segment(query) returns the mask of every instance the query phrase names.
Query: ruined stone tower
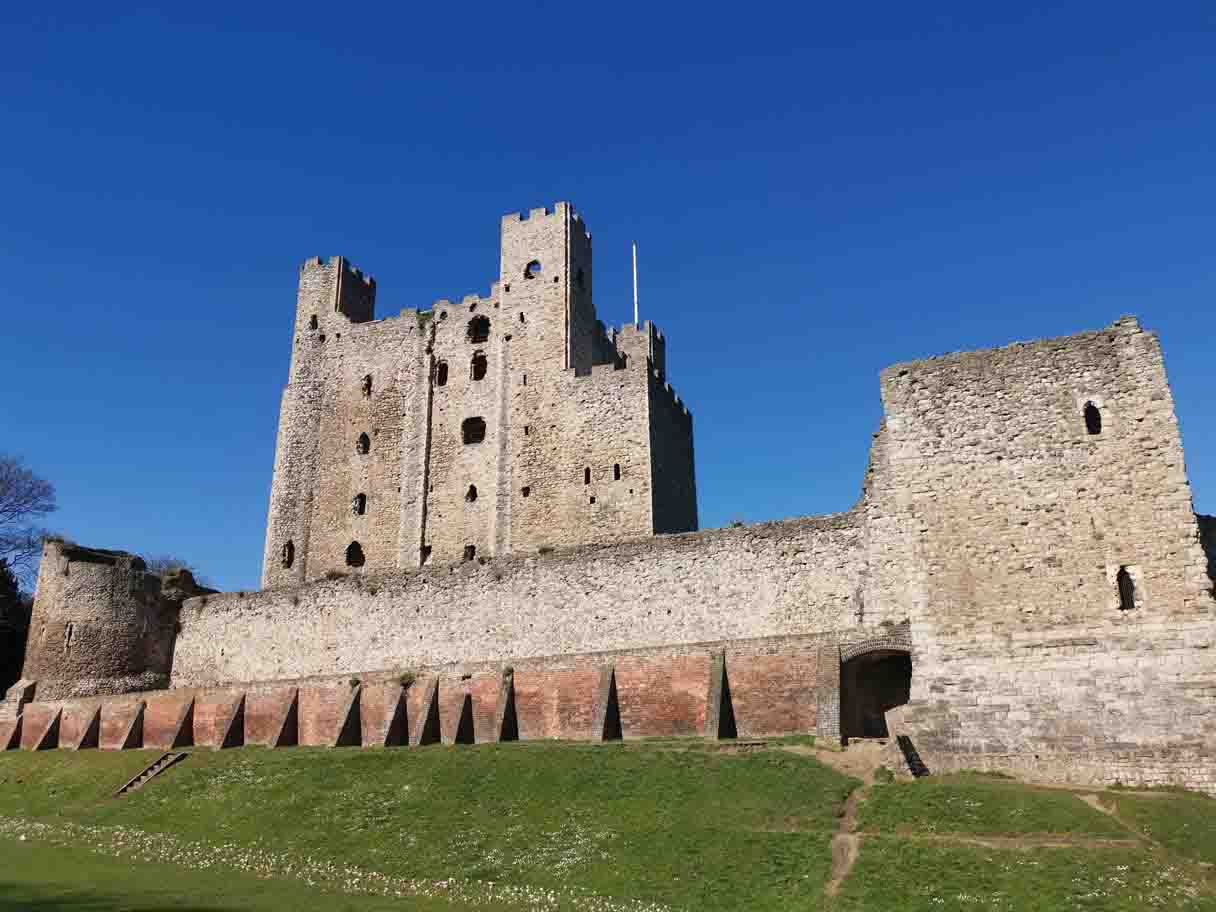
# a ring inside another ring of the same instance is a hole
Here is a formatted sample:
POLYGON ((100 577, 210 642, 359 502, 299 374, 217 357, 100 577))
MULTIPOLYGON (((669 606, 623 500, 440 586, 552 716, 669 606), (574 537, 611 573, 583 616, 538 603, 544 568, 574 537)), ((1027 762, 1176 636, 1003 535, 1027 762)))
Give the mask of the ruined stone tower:
POLYGON ((375 283, 341 258, 308 260, 301 269, 290 373, 282 403, 263 567, 263 586, 299 584, 331 572, 407 568, 562 546, 622 540, 697 528, 691 415, 665 380, 665 339, 650 323, 608 331, 597 318, 592 297, 592 237, 568 202, 502 219, 500 277, 486 297, 467 296, 458 304, 442 300, 429 311, 405 310, 397 317, 374 320, 375 283))

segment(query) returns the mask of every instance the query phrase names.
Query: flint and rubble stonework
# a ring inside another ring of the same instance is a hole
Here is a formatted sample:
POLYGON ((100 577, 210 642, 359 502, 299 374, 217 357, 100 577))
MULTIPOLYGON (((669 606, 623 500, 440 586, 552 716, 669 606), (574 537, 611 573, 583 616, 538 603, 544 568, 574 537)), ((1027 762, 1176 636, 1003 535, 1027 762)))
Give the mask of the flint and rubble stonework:
POLYGON ((590 235, 570 207, 504 218, 499 281, 487 295, 375 322, 375 283, 338 259, 303 266, 289 383, 283 395, 261 593, 198 594, 149 582, 129 554, 73 555, 48 543, 24 673, 0 707, 0 748, 191 743, 218 748, 248 743, 389 746, 556 737, 603 740, 657 735, 759 736, 809 731, 828 741, 883 728, 910 744, 931 769, 993 768, 1052 783, 1184 785, 1216 793, 1216 519, 1195 515, 1159 340, 1127 317, 1100 331, 898 364, 881 373, 883 412, 858 503, 846 513, 697 532, 691 418, 665 382, 665 339, 650 324, 604 332, 591 301, 590 235), (464 442, 468 419, 480 419, 474 443, 464 442))
POLYGON ((188 571, 173 571, 164 578, 146 571, 143 559, 129 553, 85 548, 62 541, 48 540, 44 546, 25 657, 24 678, 38 681, 37 696, 43 699, 152 689, 168 685, 179 608, 183 598, 205 590, 196 586, 188 571))
POLYGON ((301 269, 289 382, 283 396, 263 568, 263 586, 296 585, 332 573, 408 569, 478 557, 534 552, 538 547, 626 540, 661 532, 689 531, 697 528, 691 416, 665 380, 665 339, 650 323, 609 331, 597 320, 592 298, 591 237, 568 203, 502 220, 500 275, 487 296, 467 295, 460 303, 438 300, 430 311, 404 310, 399 316, 374 320, 375 283, 341 258, 308 260, 301 269), (483 423, 481 439, 469 442, 464 430, 470 420, 483 423), (363 559, 348 560, 348 551, 356 542, 363 559))

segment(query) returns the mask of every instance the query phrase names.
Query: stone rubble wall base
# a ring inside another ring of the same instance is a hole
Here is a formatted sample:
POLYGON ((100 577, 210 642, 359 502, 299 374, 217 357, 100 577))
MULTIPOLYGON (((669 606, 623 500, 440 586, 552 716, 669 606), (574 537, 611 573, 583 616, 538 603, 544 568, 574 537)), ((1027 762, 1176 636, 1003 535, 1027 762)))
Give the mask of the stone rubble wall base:
POLYGON ((1159 747, 1126 748, 1052 754, 958 753, 929 751, 922 757, 933 774, 968 770, 1005 773, 1027 782, 1051 785, 1103 788, 1121 785, 1134 788, 1179 787, 1216 795, 1216 746, 1197 742, 1159 747))

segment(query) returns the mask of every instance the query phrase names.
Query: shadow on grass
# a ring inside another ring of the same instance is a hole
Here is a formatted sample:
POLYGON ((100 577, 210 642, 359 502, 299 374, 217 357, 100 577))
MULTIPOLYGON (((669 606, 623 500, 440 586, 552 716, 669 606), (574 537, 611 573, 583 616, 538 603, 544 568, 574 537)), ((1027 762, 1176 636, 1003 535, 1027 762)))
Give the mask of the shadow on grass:
MULTIPOLYGON (((153 899, 142 901, 90 891, 48 888, 31 891, 29 884, 0 880, 0 912, 94 912, 164 912, 166 906, 164 902, 153 899)), ((177 912, 226 912, 234 907, 215 905, 186 906, 175 903, 171 906, 177 912)))

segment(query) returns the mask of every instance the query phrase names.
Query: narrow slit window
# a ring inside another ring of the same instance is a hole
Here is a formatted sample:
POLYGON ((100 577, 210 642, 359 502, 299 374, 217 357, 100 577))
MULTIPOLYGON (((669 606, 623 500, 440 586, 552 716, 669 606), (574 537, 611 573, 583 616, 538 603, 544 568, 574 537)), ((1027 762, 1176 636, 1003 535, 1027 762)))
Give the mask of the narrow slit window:
POLYGON ((584 471, 584 485, 589 485, 591 482, 591 469, 587 466, 584 471))
POLYGON ((448 364, 444 361, 437 361, 435 369, 435 385, 441 387, 446 385, 448 381, 448 364))
POLYGON ((488 367, 488 361, 486 355, 482 352, 478 351, 473 356, 471 363, 471 377, 473 381, 480 381, 484 379, 487 373, 488 367))
POLYGON ((1135 582, 1127 567, 1121 567, 1117 573, 1116 580, 1119 596, 1119 608, 1123 611, 1133 610, 1136 606, 1135 582))
POLYGON ((292 540, 288 540, 284 545, 282 549, 281 560, 283 568, 287 569, 291 568, 294 562, 295 550, 294 544, 292 540))
POLYGON ((309 329, 314 330, 318 329, 318 319, 316 315, 311 315, 309 322, 309 329))
POLYGON ((367 455, 370 451, 370 437, 365 433, 361 433, 358 438, 356 444, 356 452, 360 455, 367 455))
POLYGON ((620 464, 614 464, 613 471, 614 476, 614 480, 620 480, 622 476, 620 464))
POLYGON ((529 497, 530 493, 530 486, 525 486, 521 488, 521 493, 524 498, 529 497))
POLYGON ((1099 435, 1102 430, 1102 420, 1101 413, 1097 406, 1091 401, 1086 403, 1084 410, 1084 419, 1088 435, 1099 435))
POLYGON ((353 540, 346 550, 346 564, 351 567, 362 567, 365 563, 365 558, 363 550, 359 542, 353 540))
POLYGON ((352 501, 352 514, 360 516, 365 515, 367 507, 367 496, 363 493, 357 493, 352 501))
POLYGON ((364 376, 361 382, 361 387, 362 395, 366 398, 370 398, 373 390, 373 379, 371 374, 369 374, 364 376))

